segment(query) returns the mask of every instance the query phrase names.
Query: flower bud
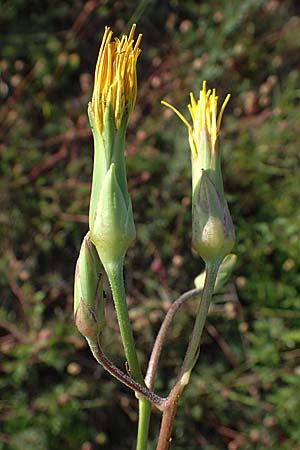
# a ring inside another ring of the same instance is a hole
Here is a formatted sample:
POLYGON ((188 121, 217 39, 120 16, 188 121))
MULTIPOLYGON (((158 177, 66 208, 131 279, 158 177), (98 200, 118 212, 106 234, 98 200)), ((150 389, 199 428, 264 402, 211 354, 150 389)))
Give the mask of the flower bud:
POLYGON ((121 39, 116 38, 112 40, 113 34, 109 27, 106 26, 100 49, 95 72, 95 80, 92 98, 88 108, 88 113, 94 139, 94 164, 89 216, 89 224, 92 240, 96 247, 103 264, 120 262, 135 236, 132 208, 127 186, 126 171, 124 152, 126 131, 128 120, 134 108, 137 91, 136 63, 140 52, 139 45, 141 41, 141 33, 134 42, 135 25, 133 25, 128 36, 124 35, 121 39))
POLYGON ((76 325, 81 334, 90 339, 95 339, 103 327, 105 323, 103 291, 102 266, 96 249, 91 241, 89 231, 83 240, 76 266, 74 286, 74 317, 76 325))
POLYGON ((105 27, 104 33, 98 56, 95 73, 95 80, 93 93, 90 108, 93 110, 95 118, 95 129, 102 134, 104 127, 106 110, 108 106, 111 108, 111 115, 116 131, 120 128, 125 118, 127 121, 134 108, 137 92, 137 83, 136 66, 138 57, 141 52, 139 47, 142 36, 140 33, 134 43, 134 38, 136 27, 133 23, 129 35, 123 35, 121 39, 116 37, 112 41, 113 33, 109 27, 105 27))
POLYGON ((229 253, 234 243, 234 230, 224 193, 221 165, 221 153, 217 146, 217 140, 224 111, 230 97, 228 93, 218 113, 218 97, 215 89, 208 91, 204 80, 198 101, 191 92, 190 97, 190 103, 188 107, 192 121, 192 126, 188 121, 175 107, 164 101, 162 103, 172 109, 180 118, 188 128, 189 140, 191 151, 192 177, 192 203, 193 207, 192 244, 196 252, 207 262, 222 261, 225 255, 229 253))
POLYGON ((216 261, 221 262, 224 257, 230 252, 234 244, 235 236, 234 229, 226 200, 220 198, 215 186, 210 177, 208 169, 202 173, 199 189, 193 197, 192 230, 192 244, 194 249, 203 259, 206 263, 216 261))

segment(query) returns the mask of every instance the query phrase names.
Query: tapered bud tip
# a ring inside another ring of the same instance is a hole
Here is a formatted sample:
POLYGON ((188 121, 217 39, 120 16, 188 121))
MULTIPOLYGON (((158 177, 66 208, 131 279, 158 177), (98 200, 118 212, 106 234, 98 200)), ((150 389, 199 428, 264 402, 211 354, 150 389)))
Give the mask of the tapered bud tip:
POLYGON ((92 243, 89 232, 83 240, 75 270, 74 289, 74 316, 76 325, 79 331, 85 336, 91 338, 96 337, 103 327, 105 323, 103 291, 103 284, 102 273, 103 269, 98 255, 96 249, 92 243))
POLYGON ((108 170, 110 181, 111 179, 111 183, 113 182, 117 182, 116 177, 116 170, 115 163, 111 163, 111 164, 108 170))
POLYGON ((202 170, 202 175, 201 177, 199 190, 197 196, 197 190, 193 199, 196 203, 196 207, 200 207, 202 214, 206 214, 214 216, 219 216, 219 213, 222 208, 221 201, 220 197, 213 182, 210 177, 207 170, 202 170))

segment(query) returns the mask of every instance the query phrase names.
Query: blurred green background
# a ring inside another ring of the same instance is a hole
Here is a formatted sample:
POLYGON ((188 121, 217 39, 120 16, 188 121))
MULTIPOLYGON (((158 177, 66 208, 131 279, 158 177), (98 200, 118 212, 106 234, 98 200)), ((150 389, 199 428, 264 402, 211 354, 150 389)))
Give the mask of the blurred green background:
MULTIPOLYGON (((236 229, 238 262, 234 275, 224 294, 216 298, 208 319, 200 360, 181 402, 174 431, 172 450, 300 450, 300 312, 299 241, 300 219, 299 196, 300 75, 299 70, 300 29, 300 3, 296 0, 210 0, 73 1, 1 0, 0 5, 0 245, 1 249, 0 272, 1 305, 0 310, 0 391, 0 450, 128 450, 133 448, 137 417, 134 395, 111 378, 96 364, 73 324, 72 299, 73 272, 81 241, 86 231, 93 149, 86 111, 92 88, 95 63, 104 26, 109 24, 117 34, 128 31, 134 21, 143 34, 142 51, 138 64, 139 89, 136 107, 128 128, 127 151, 129 187, 133 200, 138 239, 128 254, 126 265, 126 283, 131 317, 144 369, 157 331, 167 307, 181 293, 193 287, 193 279, 203 268, 202 262, 191 253, 190 160, 186 128, 172 112, 160 105, 161 98, 169 101, 186 114, 190 90, 197 94, 204 78, 211 87, 217 86, 221 99, 229 92, 233 95, 224 117, 221 140, 225 187, 236 229)), ((192 326, 195 307, 192 303, 183 308, 176 318, 168 339, 155 389, 164 394, 171 385, 184 352, 192 326)), ((108 297, 105 348, 121 368, 125 366, 112 303, 108 297)), ((153 413, 149 450, 154 450, 160 415, 153 413)))

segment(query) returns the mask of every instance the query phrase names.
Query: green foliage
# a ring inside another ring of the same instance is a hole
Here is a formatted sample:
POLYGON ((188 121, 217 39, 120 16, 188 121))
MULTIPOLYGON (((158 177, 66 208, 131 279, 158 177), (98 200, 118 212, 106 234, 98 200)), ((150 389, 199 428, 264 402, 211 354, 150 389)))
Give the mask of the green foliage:
MULTIPOLYGON (((172 449, 202 450, 299 450, 300 386, 299 320, 300 314, 299 239, 300 219, 299 198, 299 105, 300 93, 299 57, 300 11, 296 0, 196 1, 192 0, 105 2, 43 2, 19 0, 3 0, 0 9, 1 54, 0 59, 0 200, 0 291, 1 407, 0 450, 61 450, 131 449, 135 438, 136 402, 132 394, 109 378, 92 358, 73 323, 72 302, 73 275, 80 244, 87 228, 92 166, 92 142, 86 111, 91 94, 94 68, 103 28, 108 23, 117 32, 127 31, 131 22, 138 21, 138 31, 143 32, 142 53, 139 62, 139 93, 127 138, 127 169, 137 229, 137 241, 129 251, 126 266, 126 281, 132 320, 144 366, 166 306, 179 294, 192 287, 194 279, 204 266, 191 252, 190 157, 185 126, 159 103, 163 98, 176 105, 186 116, 190 90, 197 94, 205 78, 210 86, 218 86, 222 100, 228 91, 233 95, 224 118, 221 140, 223 155, 225 189, 236 228, 238 261, 233 282, 216 298, 210 314, 199 361, 179 408, 172 449)), ((163 392, 171 386, 188 340, 188 330, 192 328, 195 306, 191 302, 177 314, 164 351, 155 388, 163 392)), ((121 367, 124 363, 113 308, 108 295, 105 347, 121 367)), ((154 449, 160 415, 153 414, 150 450, 154 449)))

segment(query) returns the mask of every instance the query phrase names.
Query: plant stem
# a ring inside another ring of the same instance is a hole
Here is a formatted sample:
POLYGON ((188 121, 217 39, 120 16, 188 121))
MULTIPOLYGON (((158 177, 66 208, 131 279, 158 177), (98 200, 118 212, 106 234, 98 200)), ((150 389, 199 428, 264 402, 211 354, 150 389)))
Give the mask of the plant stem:
POLYGON ((146 375, 145 382, 148 388, 151 389, 153 388, 154 380, 160 357, 165 338, 174 316, 180 307, 187 301, 196 297, 201 294, 202 291, 197 289, 193 289, 188 291, 183 294, 173 302, 168 311, 161 325, 154 344, 149 361, 146 375))
MULTIPOLYGON (((131 325, 129 320, 123 276, 123 261, 120 261, 116 263, 105 264, 105 268, 111 287, 119 325, 125 354, 129 367, 130 373, 133 379, 145 387, 145 384, 138 360, 131 325)), ((139 398, 139 420, 136 450, 147 450, 148 435, 149 429, 151 409, 151 403, 144 398, 139 398)))
POLYGON ((138 425, 137 440, 136 449, 139 450, 145 450, 147 449, 149 429, 151 414, 151 403, 147 400, 144 398, 140 398, 139 401, 139 416, 138 425))
POLYGON ((184 360, 175 384, 168 397, 162 419, 161 427, 156 450, 168 450, 172 439, 171 437, 174 419, 176 412, 178 402, 181 394, 184 388, 189 382, 190 374, 196 362, 197 358, 202 334, 210 303, 213 294, 214 286, 220 263, 206 263, 206 274, 205 283, 200 302, 192 334, 184 360))
POLYGON ((133 379, 128 375, 114 365, 107 357, 104 353, 101 347, 99 340, 93 340, 86 338, 93 355, 97 362, 101 364, 104 369, 108 372, 115 378, 123 384, 143 396, 151 402, 157 406, 157 408, 163 410, 166 399, 159 396, 133 379))
POLYGON ((205 323, 208 312, 214 289, 215 282, 220 264, 218 263, 206 263, 206 275, 205 282, 193 330, 192 335, 190 341, 180 373, 178 378, 180 379, 185 378, 185 373, 190 373, 196 363, 195 359, 200 345, 200 341, 205 323))

